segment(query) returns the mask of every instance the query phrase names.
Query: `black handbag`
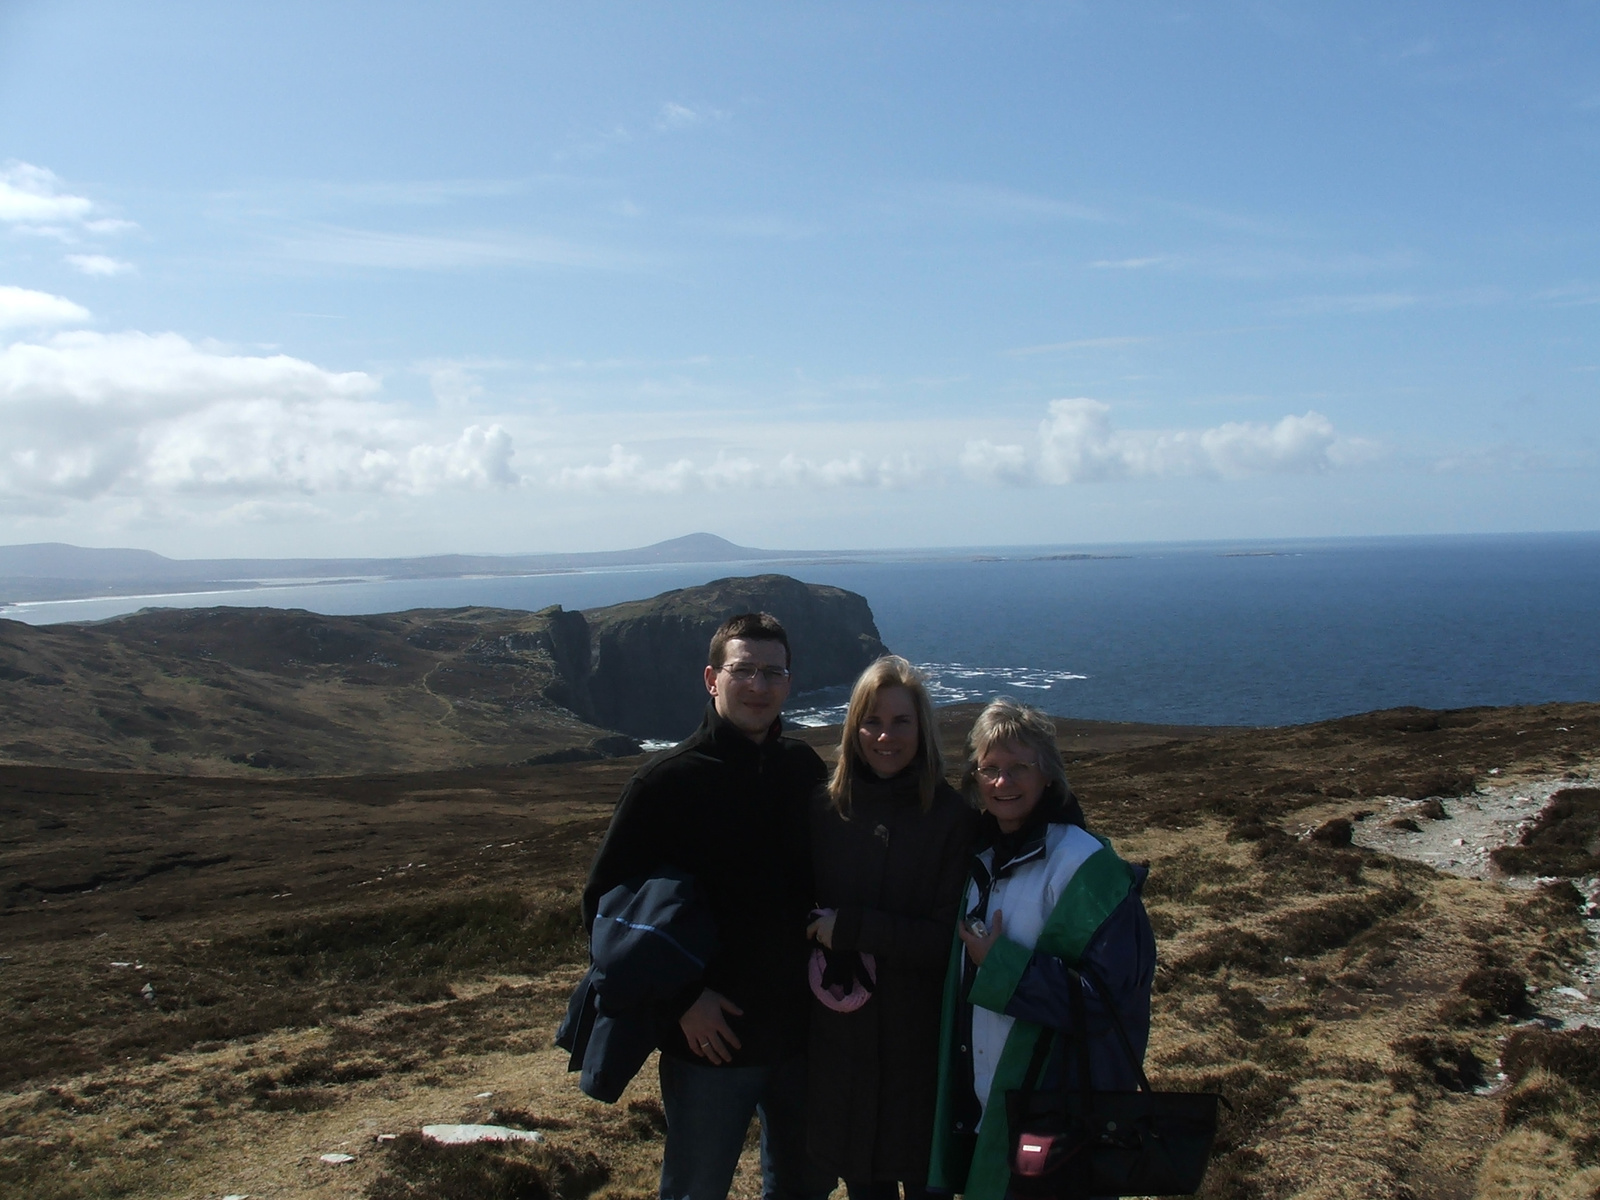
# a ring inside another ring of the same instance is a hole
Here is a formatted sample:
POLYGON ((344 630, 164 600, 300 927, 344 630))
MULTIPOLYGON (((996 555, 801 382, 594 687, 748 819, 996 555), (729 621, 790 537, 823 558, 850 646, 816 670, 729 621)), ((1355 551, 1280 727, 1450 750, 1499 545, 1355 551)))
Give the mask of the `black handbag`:
POLYGON ((1043 1091, 1035 1089, 1053 1044, 1057 1047, 1057 1079, 1063 1079, 1065 1031, 1045 1030, 1040 1037, 1020 1087, 1005 1095, 1011 1140, 1011 1194, 1020 1197, 1074 1200, 1078 1198, 1183 1195, 1194 1194, 1202 1181, 1216 1133, 1218 1104, 1227 1105, 1226 1099, 1217 1093, 1156 1092, 1152 1089, 1115 1010, 1096 973, 1069 970, 1070 1002, 1078 1064, 1078 1088, 1043 1091), (1140 1086, 1136 1092, 1092 1090, 1082 983, 1086 977, 1100 994, 1140 1086))

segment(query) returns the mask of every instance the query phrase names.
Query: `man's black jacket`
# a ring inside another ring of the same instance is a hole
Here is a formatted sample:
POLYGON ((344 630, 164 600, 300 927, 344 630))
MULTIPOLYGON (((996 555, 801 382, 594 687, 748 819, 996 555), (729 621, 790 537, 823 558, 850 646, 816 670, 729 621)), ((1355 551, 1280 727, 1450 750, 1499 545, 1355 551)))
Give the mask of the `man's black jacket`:
POLYGON ((727 1020, 742 1043, 733 1065, 772 1063, 804 1051, 806 1041, 808 944, 804 936, 813 896, 807 802, 826 774, 821 760, 807 744, 781 736, 779 725, 758 745, 725 721, 708 705, 705 721, 691 738, 648 762, 625 788, 590 872, 583 899, 584 923, 591 931, 600 898, 617 885, 673 868, 695 878, 717 927, 719 949, 707 965, 701 985, 687 987, 661 1014, 657 1038, 663 1052, 695 1061, 676 1021, 705 987, 720 993, 745 1011, 727 1020))

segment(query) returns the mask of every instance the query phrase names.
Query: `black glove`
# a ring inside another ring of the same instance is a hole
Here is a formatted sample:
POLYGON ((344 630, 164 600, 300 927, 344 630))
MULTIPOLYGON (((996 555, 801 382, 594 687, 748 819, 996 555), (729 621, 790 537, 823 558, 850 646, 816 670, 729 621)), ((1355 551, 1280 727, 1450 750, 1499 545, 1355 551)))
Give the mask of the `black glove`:
POLYGON ((860 954, 856 952, 843 952, 824 949, 824 968, 821 981, 824 988, 838 988, 842 994, 848 994, 857 981, 868 995, 874 991, 874 985, 866 970, 860 954))

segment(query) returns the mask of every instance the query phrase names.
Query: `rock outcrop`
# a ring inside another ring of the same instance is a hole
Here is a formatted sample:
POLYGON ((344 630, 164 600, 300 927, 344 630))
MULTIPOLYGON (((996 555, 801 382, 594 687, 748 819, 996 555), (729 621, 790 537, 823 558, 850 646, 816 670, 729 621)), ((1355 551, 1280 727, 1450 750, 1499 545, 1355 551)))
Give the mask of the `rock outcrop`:
POLYGON ((590 660, 588 674, 574 692, 581 714, 594 723, 640 737, 665 739, 685 737, 699 722, 707 698, 702 679, 709 639, 724 619, 742 612, 766 610, 778 618, 789 633, 793 658, 793 693, 851 682, 867 664, 886 652, 865 597, 839 588, 805 583, 782 574, 716 580, 703 586, 669 592, 647 600, 588 611, 590 660))
POLYGON ((476 608, 332 617, 296 610, 230 608, 151 610, 104 622, 36 627, 0 619, 0 762, 189 774, 253 773, 340 774, 589 759, 637 752, 636 737, 679 738, 694 728, 705 698, 700 675, 710 634, 731 613, 763 608, 780 616, 794 636, 797 690, 848 681, 882 649, 866 600, 852 593, 772 575, 729 580, 585 613, 554 607, 537 612, 476 608))

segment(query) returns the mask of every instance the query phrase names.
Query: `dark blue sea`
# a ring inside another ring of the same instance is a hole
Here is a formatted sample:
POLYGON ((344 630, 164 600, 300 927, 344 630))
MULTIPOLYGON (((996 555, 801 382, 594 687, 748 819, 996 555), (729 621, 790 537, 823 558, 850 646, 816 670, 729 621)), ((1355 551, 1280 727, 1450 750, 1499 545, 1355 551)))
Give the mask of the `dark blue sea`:
MULTIPOLYGON (((123 601, 93 601, 17 606, 0 615, 35 622, 94 619, 148 605, 266 604, 342 614, 475 604, 535 609, 556 603, 572 608, 603 605, 731 575, 776 570, 865 594, 887 645, 928 669, 940 700, 955 701, 1012 693, 1059 715, 1158 723, 1282 725, 1401 705, 1441 708, 1600 699, 1600 534, 1575 534, 955 550, 843 557, 830 562, 684 565, 527 577, 354 583, 123 601)), ((840 695, 798 697, 792 714, 810 723, 834 716, 840 695)))

